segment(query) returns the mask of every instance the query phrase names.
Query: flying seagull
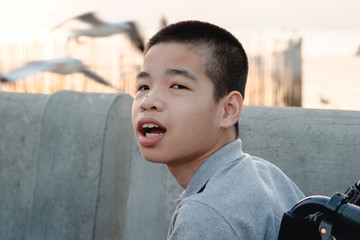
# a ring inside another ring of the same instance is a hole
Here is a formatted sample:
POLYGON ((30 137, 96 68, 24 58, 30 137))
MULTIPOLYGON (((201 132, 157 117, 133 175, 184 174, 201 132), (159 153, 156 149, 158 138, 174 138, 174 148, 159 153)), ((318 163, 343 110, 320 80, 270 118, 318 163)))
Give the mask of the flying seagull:
POLYGON ((136 22, 132 21, 119 22, 119 23, 106 22, 101 19, 93 12, 89 12, 84 14, 74 17, 65 21, 54 27, 51 31, 53 31, 58 28, 71 21, 77 20, 84 23, 88 24, 89 28, 82 29, 78 29, 72 28, 70 31, 69 39, 74 39, 77 41, 81 36, 96 37, 102 37, 109 36, 120 33, 125 33, 130 39, 133 44, 142 52, 144 51, 144 41, 142 35, 140 33, 136 22))
POLYGON ((325 105, 326 105, 330 103, 329 99, 326 98, 322 96, 320 96, 320 102, 325 105))
POLYGON ((0 74, 0 82, 15 82, 18 80, 23 79, 29 76, 41 72, 50 72, 64 75, 74 73, 82 73, 89 78, 94 80, 97 82, 110 87, 120 90, 91 70, 86 66, 78 59, 70 57, 63 57, 65 58, 60 58, 48 60, 44 60, 30 61, 25 64, 21 67, 14 69, 3 75, 0 74))
POLYGON ((168 22, 166 17, 165 16, 161 16, 160 21, 160 29, 164 28, 164 27, 168 26, 168 22))

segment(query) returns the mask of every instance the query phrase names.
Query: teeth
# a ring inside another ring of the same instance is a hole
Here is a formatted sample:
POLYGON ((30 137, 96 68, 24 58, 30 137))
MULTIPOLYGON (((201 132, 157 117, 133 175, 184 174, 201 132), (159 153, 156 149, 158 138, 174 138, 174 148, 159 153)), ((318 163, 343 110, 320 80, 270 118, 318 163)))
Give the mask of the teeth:
POLYGON ((159 128, 159 126, 153 123, 144 123, 142 126, 142 128, 144 132, 145 137, 148 137, 149 138, 163 135, 164 134, 160 132, 156 133, 151 133, 152 130, 149 130, 155 128, 159 128))
POLYGON ((146 135, 144 136, 149 137, 153 137, 161 135, 163 135, 163 133, 146 133, 146 135))
POLYGON ((154 128, 154 127, 158 128, 160 126, 155 125, 157 124, 150 123, 146 123, 142 125, 142 128, 154 128))

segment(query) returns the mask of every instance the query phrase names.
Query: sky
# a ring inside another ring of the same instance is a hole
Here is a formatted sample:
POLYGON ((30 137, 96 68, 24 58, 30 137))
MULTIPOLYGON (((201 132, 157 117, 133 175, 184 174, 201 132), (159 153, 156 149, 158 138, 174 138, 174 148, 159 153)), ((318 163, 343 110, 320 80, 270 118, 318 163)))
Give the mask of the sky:
POLYGON ((203 0, 183 0, 179 1, 165 0, 43 0, 14 0, 10 1, 0 0, 7 2, 0 7, 0 31, 25 32, 47 32, 56 25, 75 16, 91 11, 96 12, 99 17, 106 21, 118 22, 132 20, 136 20, 144 33, 145 38, 151 37, 158 29, 160 25, 160 18, 165 17, 169 23, 192 19, 207 21, 223 27, 238 36, 238 32, 250 31, 265 35, 266 31, 279 32, 294 32, 303 35, 309 33, 305 42, 312 42, 305 47, 309 50, 304 54, 325 54, 331 52, 353 51, 360 40, 356 34, 360 32, 360 0, 301 0, 297 1, 287 0, 223 0, 219 1, 203 0), (329 49, 329 45, 324 44, 322 36, 327 33, 341 47, 334 47, 329 49), (353 34, 351 43, 347 42, 348 33, 353 34))
POLYGON ((64 21, 78 15, 91 11, 95 11, 102 20, 117 22, 132 20, 136 20, 145 34, 145 38, 150 37, 159 29, 161 17, 165 17, 169 23, 191 19, 211 22, 224 28, 235 34, 246 31, 256 33, 246 39, 251 43, 244 45, 245 49, 251 48, 254 41, 267 41, 268 32, 279 34, 290 33, 300 35, 303 39, 303 52, 305 92, 305 106, 320 108, 325 107, 334 107, 342 109, 353 109, 360 110, 360 67, 360 57, 353 57, 360 44, 360 0, 354 0, 223 0, 219 1, 203 0, 184 0, 178 1, 164 0, 44 0, 13 0, 1 5, 0 12, 0 34, 5 31, 26 32, 48 32, 51 28, 64 21), (322 94, 329 98, 335 104, 327 106, 320 106, 318 99, 322 94), (318 104, 314 105, 315 100, 318 104))
POLYGON ((0 0, 5 2, 0 8, 0 29, 44 29, 49 28, 66 19, 88 11, 95 11, 106 20, 137 20, 144 26, 145 30, 150 30, 157 26, 160 16, 164 15, 170 23, 181 20, 194 19, 208 21, 230 29, 252 29, 257 30, 274 29, 325 30, 360 30, 360 0, 301 0, 297 1, 287 0, 224 0, 220 1, 200 0, 183 0, 179 1, 165 0, 94 0, 17 0, 8 1, 0 0))

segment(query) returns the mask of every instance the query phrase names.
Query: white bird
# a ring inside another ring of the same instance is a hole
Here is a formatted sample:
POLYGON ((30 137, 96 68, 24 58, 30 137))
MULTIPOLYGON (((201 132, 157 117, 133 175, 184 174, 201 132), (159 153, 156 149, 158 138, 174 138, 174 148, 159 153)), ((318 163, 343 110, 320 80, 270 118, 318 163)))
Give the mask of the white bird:
POLYGON ((326 97, 321 93, 319 93, 319 100, 321 104, 325 105, 329 105, 331 103, 330 99, 326 97))
POLYGON ((330 101, 326 98, 321 96, 320 99, 320 101, 321 103, 326 105, 330 103, 330 101))
POLYGON ((70 21, 76 20, 80 21, 89 25, 89 28, 82 29, 78 29, 72 28, 70 31, 69 40, 74 38, 77 42, 81 36, 96 37, 102 37, 109 36, 120 33, 124 33, 127 34, 133 44, 142 52, 144 51, 144 41, 142 35, 139 31, 137 24, 133 21, 129 21, 117 23, 106 22, 102 20, 93 12, 89 12, 84 14, 74 17, 65 21, 54 27, 51 31, 52 31, 62 26, 70 21))
POLYGON ((160 22, 160 29, 164 28, 164 27, 168 26, 168 22, 166 17, 163 15, 162 17, 161 15, 160 22))
POLYGON ((360 46, 359 46, 356 53, 356 56, 360 56, 360 46))
POLYGON ((18 80, 23 79, 31 75, 41 72, 51 72, 64 75, 74 73, 82 73, 89 78, 94 80, 97 82, 116 89, 120 90, 107 81, 101 77, 96 73, 83 64, 80 60, 70 57, 63 57, 65 58, 60 58, 48 60, 44 60, 30 61, 25 64, 21 67, 12 70, 8 72, 4 75, 0 74, 0 82, 14 82, 18 80))

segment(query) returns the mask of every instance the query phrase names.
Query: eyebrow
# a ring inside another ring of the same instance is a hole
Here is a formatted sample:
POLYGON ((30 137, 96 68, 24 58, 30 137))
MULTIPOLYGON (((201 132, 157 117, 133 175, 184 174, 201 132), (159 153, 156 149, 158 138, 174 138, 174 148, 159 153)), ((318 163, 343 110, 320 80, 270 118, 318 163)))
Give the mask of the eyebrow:
POLYGON ((143 72, 139 72, 136 77, 136 80, 138 80, 142 78, 149 78, 150 76, 150 74, 146 72, 142 71, 143 72))
MULTIPOLYGON (((165 75, 171 75, 173 76, 180 75, 186 78, 193 80, 197 80, 197 78, 192 73, 187 70, 179 68, 170 68, 172 69, 168 69, 165 71, 165 75)), ((143 78, 150 78, 150 74, 148 72, 142 71, 143 72, 139 72, 136 77, 136 80, 139 80, 143 78)))
POLYGON ((165 73, 167 74, 165 75, 180 75, 186 78, 193 80, 197 80, 197 78, 192 73, 187 70, 179 68, 173 68, 171 69, 167 69, 165 73))

